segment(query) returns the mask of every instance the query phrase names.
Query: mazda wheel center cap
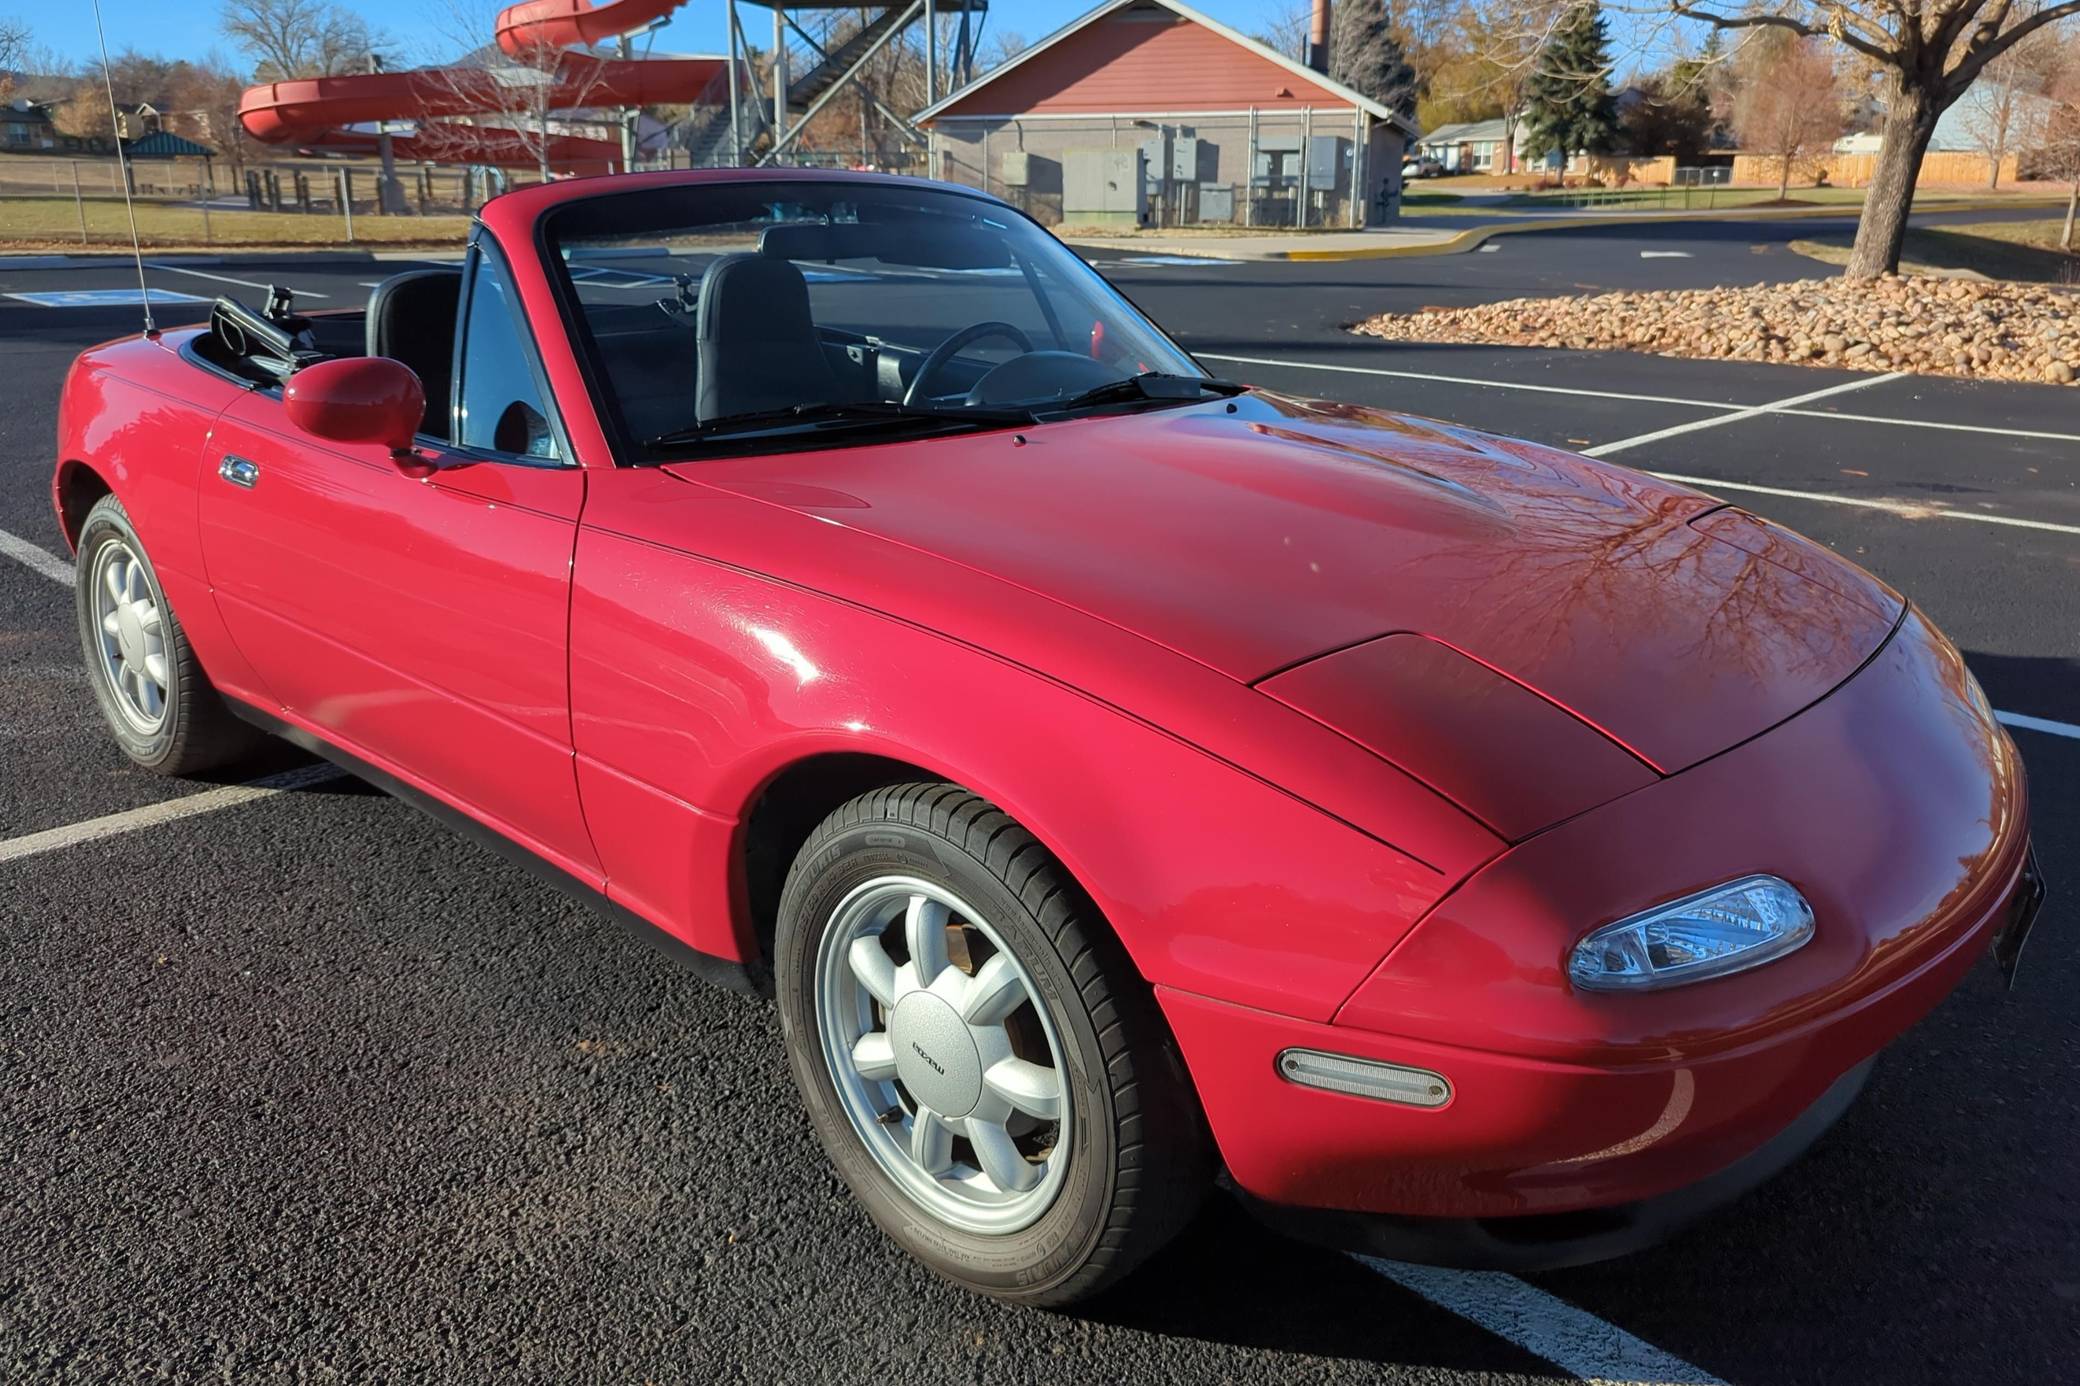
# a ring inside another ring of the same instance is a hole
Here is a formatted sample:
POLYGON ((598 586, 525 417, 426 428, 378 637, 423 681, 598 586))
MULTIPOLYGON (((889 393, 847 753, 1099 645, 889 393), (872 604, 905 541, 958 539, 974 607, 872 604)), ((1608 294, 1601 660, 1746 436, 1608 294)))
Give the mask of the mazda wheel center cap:
POLYGON ((932 993, 918 991, 901 999, 890 1017, 889 1032, 899 1078, 918 1102, 945 1117, 964 1117, 974 1110, 982 1091, 980 1055, 967 1025, 951 1005, 932 993))

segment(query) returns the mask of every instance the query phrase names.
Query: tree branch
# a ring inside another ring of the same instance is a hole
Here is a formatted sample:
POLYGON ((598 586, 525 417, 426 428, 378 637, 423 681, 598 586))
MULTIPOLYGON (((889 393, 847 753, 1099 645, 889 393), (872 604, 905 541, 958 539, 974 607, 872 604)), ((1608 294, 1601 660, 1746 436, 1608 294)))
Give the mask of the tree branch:
POLYGON ((1728 30, 1770 28, 1784 29, 1803 37, 1830 37, 1890 66, 1898 66, 1905 50, 1897 43, 1889 47, 1874 40, 1859 29, 1851 31, 1845 20, 1838 34, 1832 28, 1817 26, 1787 14, 1749 12, 1738 15, 1728 15, 1701 7, 1699 0, 1668 0, 1672 13, 1728 30))
POLYGON ((1965 57, 1946 79, 1946 90, 1953 98, 1967 88, 1976 79, 1987 64, 2039 29, 2064 19, 2080 16, 2080 0, 2062 0, 2026 17, 2009 29, 1990 38, 1982 45, 1983 28, 1974 34, 1965 57))

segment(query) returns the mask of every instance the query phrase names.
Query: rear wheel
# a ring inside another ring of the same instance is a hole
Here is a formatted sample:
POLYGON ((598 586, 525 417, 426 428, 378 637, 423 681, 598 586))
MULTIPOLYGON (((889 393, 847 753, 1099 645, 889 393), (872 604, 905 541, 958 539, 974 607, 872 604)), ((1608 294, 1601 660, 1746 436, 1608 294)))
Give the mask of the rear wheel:
POLYGON ((1208 1184, 1208 1153, 1195 1102, 1151 995, 1059 864, 1013 820, 972 794, 947 784, 911 784, 873 792, 842 807, 818 828, 800 852, 781 899, 775 976, 791 1064, 818 1135, 848 1183, 886 1233, 941 1275, 986 1294, 1055 1306, 1089 1296, 1123 1276, 1187 1222, 1208 1184))
POLYGON ((121 748, 136 764, 165 775, 187 775, 224 764, 252 750, 261 737, 232 716, 202 670, 120 501, 107 495, 91 509, 81 527, 76 558, 76 609, 88 677, 106 722, 121 748))

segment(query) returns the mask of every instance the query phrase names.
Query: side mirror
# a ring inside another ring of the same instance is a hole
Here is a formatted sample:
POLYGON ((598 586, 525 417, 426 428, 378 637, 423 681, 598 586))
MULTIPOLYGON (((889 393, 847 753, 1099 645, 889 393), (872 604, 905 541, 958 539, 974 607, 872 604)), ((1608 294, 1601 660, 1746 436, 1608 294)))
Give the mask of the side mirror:
POLYGON ((393 454, 408 454, 425 412, 425 390, 415 373, 401 362, 383 357, 357 357, 323 361, 304 368, 291 376, 284 390, 284 407, 289 421, 315 436, 339 443, 381 443, 393 454))

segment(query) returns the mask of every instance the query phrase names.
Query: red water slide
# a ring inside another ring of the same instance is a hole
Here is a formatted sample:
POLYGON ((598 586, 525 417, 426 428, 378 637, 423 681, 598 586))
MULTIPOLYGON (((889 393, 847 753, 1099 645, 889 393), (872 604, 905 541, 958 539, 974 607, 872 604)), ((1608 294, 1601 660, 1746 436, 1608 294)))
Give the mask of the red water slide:
MULTIPOLYGON (((517 134, 494 126, 438 124, 446 118, 512 114, 515 101, 496 73, 475 67, 298 79, 254 86, 242 94, 238 114, 247 133, 264 142, 343 150, 373 148, 374 136, 340 127, 380 121, 409 120, 418 123, 420 134, 395 138, 395 152, 402 158, 497 164, 531 164, 535 158, 517 134)), ((726 74, 728 59, 717 57, 611 61, 580 53, 563 53, 556 62, 548 108, 637 106, 696 101, 726 74)), ((620 0, 596 7, 585 0, 526 0, 501 12, 495 25, 500 48, 516 55, 593 43, 648 25, 684 0, 620 0)), ((618 143, 562 134, 551 141, 550 161, 560 166, 620 158, 618 143)))
POLYGON ((594 44, 642 28, 676 9, 685 0, 615 0, 596 6, 589 0, 524 0, 501 11, 494 24, 498 46, 508 54, 520 55, 536 47, 566 48, 594 44))

